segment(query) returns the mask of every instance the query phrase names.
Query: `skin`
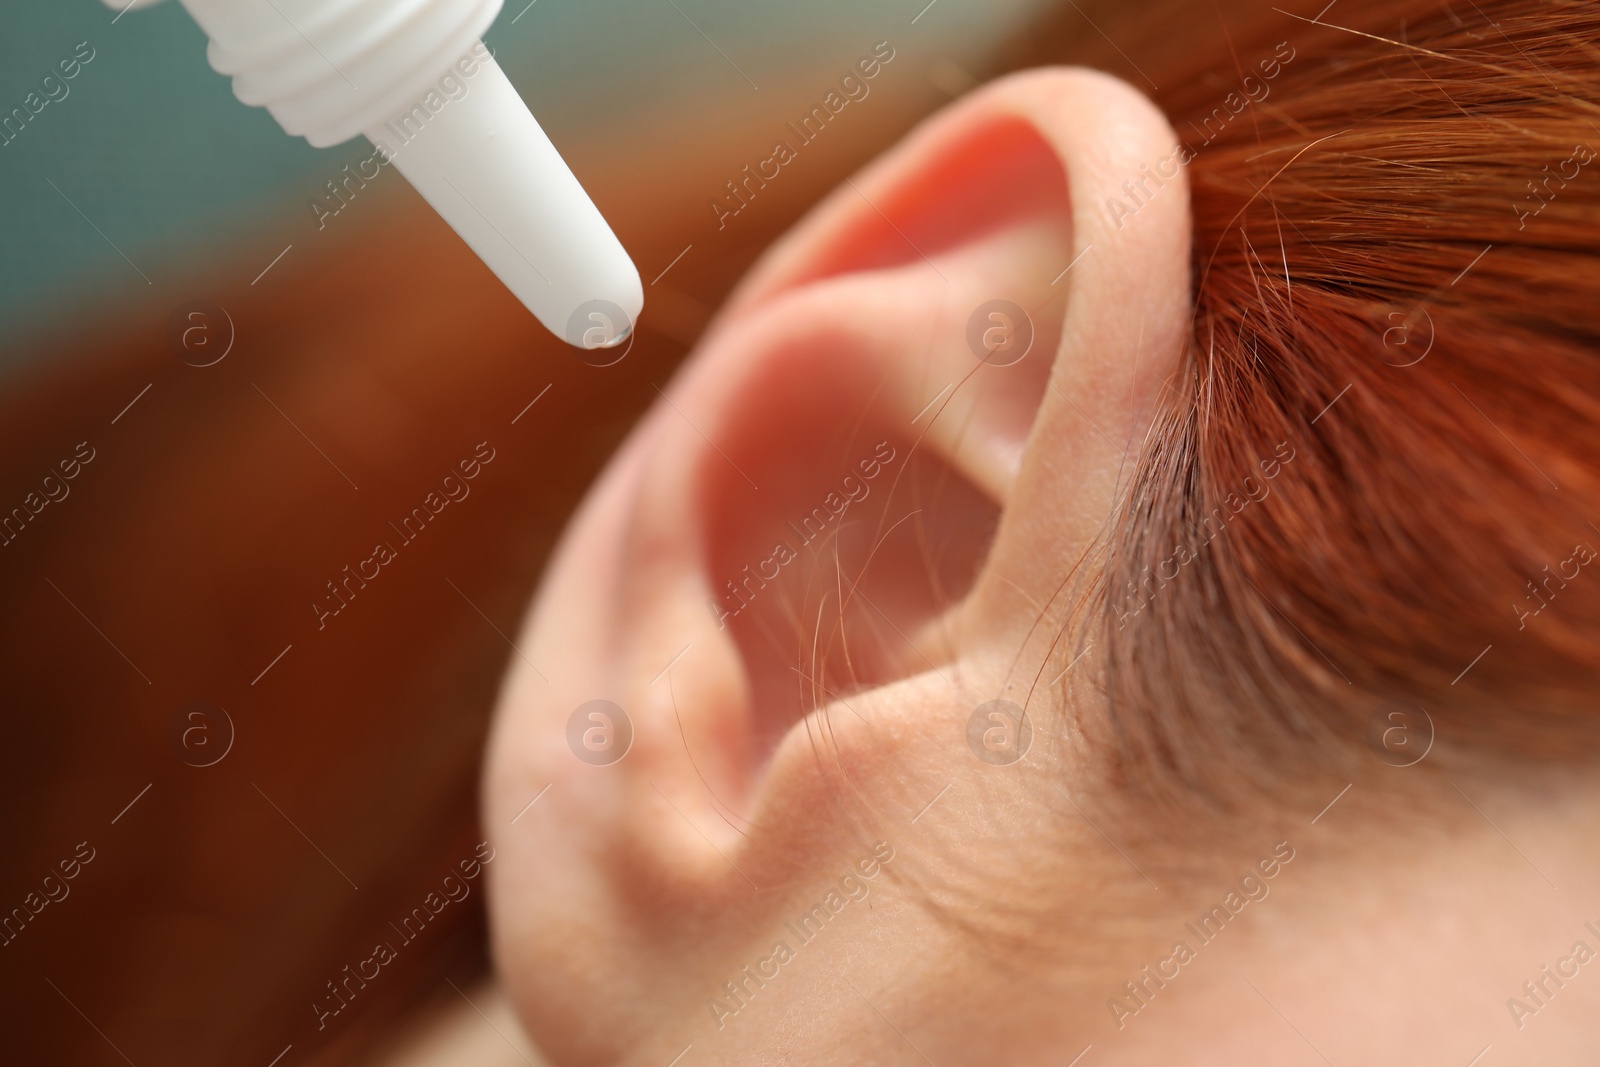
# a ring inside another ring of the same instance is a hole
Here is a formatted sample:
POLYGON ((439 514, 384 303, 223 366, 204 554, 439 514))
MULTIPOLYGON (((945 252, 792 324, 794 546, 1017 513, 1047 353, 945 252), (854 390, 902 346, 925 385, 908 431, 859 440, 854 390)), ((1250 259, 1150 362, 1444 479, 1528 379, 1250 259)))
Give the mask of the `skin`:
POLYGON ((1092 650, 1082 659, 1055 640, 1069 620, 1061 588, 1094 542, 1142 445, 1159 385, 1178 368, 1190 309, 1189 199, 1180 174, 1118 226, 1103 206, 1177 141, 1160 112, 1128 85, 1089 71, 1046 70, 1005 78, 952 105, 816 209, 748 278, 677 380, 612 463, 570 528, 528 622, 498 710, 484 786, 493 953, 504 990, 533 1039, 555 1064, 930 1063, 1067 1064, 1145 1063, 1469 1063, 1581 1063, 1600 999, 1600 960, 1582 968, 1518 1026, 1506 1002, 1581 940, 1600 952, 1600 858, 1600 795, 1584 770, 1516 766, 1439 741, 1418 764, 1400 769, 1367 753, 1265 769, 1267 785, 1237 798, 1160 804, 1110 760, 1092 650), (882 440, 895 451, 829 538, 806 547, 724 624, 707 604, 851 474, 882 440), (980 363, 965 338, 972 309, 1000 294, 1030 311, 1034 347, 1009 367, 980 363), (1000 767, 976 757, 966 729, 977 705, 999 698, 1028 705, 1034 740, 1020 761, 1000 767), (567 732, 575 707, 599 697, 623 708, 634 734, 623 758, 602 767, 575 758, 567 732), (1283 861, 1209 945, 1185 928, 1275 854, 1283 861), (1197 953, 1134 1014, 1107 1004, 1182 939, 1197 953), (789 926, 876 854, 875 873, 805 942, 789 926), (728 980, 746 981, 743 1004, 726 998, 728 980), (763 965, 782 940, 794 958, 763 965))

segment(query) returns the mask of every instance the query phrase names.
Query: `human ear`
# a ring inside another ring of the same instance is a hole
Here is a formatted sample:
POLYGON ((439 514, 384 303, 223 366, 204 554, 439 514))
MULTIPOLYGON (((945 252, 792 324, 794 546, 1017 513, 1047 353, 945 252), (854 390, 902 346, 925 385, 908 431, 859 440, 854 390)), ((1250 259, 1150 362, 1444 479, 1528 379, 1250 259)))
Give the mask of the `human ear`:
MULTIPOLYGON (((698 957, 740 956, 728 941, 768 921, 749 889, 857 862, 862 853, 819 769, 815 709, 845 706, 826 727, 839 764, 889 790, 913 778, 908 752, 955 760, 972 698, 1021 654, 1047 656, 1049 629, 1034 626, 1101 535, 1137 458, 1159 386, 1174 371, 1188 317, 1188 199, 1183 177, 1147 178, 1177 143, 1160 112, 1123 82, 1087 71, 1046 69, 997 81, 940 114, 821 204, 745 281, 693 359, 608 470, 566 536, 521 647, 539 672, 515 660, 491 746, 485 820, 508 859, 490 872, 497 954, 526 1011, 558 1013, 584 986, 540 976, 538 964, 564 917, 621 945, 651 922, 717 921, 694 934, 698 957), (629 716, 633 740, 624 757, 600 769, 567 750, 564 727, 574 708, 602 697, 629 716), (676 918, 642 904, 642 885, 695 904, 676 918), (513 818, 545 785, 562 818, 513 818), (931 700, 962 708, 957 720, 929 713, 931 700), (852 496, 847 476, 869 485, 852 496)), ((644 1001, 663 993, 621 965, 592 981, 630 984, 644 1001)), ((626 1041, 625 1024, 593 1041, 626 1041)))
MULTIPOLYGON (((965 631, 1019 637, 1039 620, 1017 610, 1020 600, 1040 606, 1050 603, 1066 570, 1092 550, 1138 457, 1160 388, 1176 368, 1188 335, 1191 225, 1185 173, 1169 164, 1184 155, 1165 119, 1141 95, 1115 79, 1083 70, 1055 69, 1016 75, 986 87, 932 121, 859 177, 842 187, 780 243, 737 291, 706 346, 711 351, 758 312, 799 306, 816 350, 844 331, 870 359, 851 352, 844 359, 873 366, 876 408, 892 406, 913 451, 938 458, 999 508, 998 533, 967 604, 965 631), (1005 367, 1006 355, 981 361, 972 348, 975 312, 998 298, 1021 306, 1034 335, 1032 352, 1005 367), (949 382, 951 389, 926 413, 922 406, 949 382)), ((824 360, 790 340, 792 378, 806 377, 824 360)), ((786 403, 782 377, 778 377, 769 406, 786 403)), ((747 413, 765 410, 746 394, 739 403, 747 413)), ((917 523, 940 521, 923 508, 917 523)))

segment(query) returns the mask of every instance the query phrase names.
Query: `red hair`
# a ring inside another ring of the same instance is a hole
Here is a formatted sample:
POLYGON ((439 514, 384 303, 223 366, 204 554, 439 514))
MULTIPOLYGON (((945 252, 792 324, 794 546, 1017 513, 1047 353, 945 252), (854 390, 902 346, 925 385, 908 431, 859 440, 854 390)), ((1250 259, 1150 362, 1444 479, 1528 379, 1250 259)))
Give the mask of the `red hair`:
MULTIPOLYGON (((1357 751, 1371 717, 1392 708, 1429 711, 1443 741, 1474 740, 1533 755, 1563 755, 1593 725, 1600 654, 1600 572, 1585 561, 1600 544, 1600 359, 1600 167, 1593 163, 1600 140, 1600 10, 1591 4, 1512 0, 1471 4, 1346 0, 1319 22, 1264 9, 1242 28, 1186 3, 1136 11, 1164 40, 1139 51, 1132 28, 1101 20, 1105 33, 1163 75, 1157 96, 1189 149, 1195 235, 1195 304, 1191 348, 1164 398, 1107 554, 1087 640, 1099 646, 1120 747, 1141 781, 1204 783, 1222 775, 1276 777, 1279 768, 1357 751), (1233 54, 1234 78, 1185 77, 1149 57, 1192 45, 1205 23, 1233 54)), ((1141 73, 1125 58, 1108 63, 1139 85, 1141 73)))

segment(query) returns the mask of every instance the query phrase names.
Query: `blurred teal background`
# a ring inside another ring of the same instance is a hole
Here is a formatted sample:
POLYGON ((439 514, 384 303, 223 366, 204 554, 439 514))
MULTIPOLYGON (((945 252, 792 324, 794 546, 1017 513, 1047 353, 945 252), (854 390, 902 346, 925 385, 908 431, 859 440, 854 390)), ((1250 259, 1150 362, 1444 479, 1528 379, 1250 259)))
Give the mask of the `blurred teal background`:
MULTIPOLYGON (((203 34, 176 0, 119 15, 96 0, 11 0, 0 11, 0 116, 17 107, 83 41, 95 50, 62 100, 49 103, 14 140, 0 146, 0 208, 5 224, 0 259, 0 372, 27 362, 27 336, 69 327, 85 301, 128 301, 176 266, 236 251, 243 261, 266 264, 286 243, 316 232, 307 203, 342 166, 371 153, 363 138, 321 151, 283 133, 265 111, 238 103, 228 80, 208 68, 203 34)), ((952 95, 999 44, 1027 24, 1041 0, 830 0, 778 3, 702 0, 509 0, 486 40, 559 148, 583 141, 637 137, 660 150, 678 135, 701 141, 706 126, 750 121, 753 112, 770 111, 775 124, 818 96, 873 42, 887 37, 907 59, 895 76, 916 81, 921 93, 952 95), (730 61, 761 87, 755 92, 730 61)))

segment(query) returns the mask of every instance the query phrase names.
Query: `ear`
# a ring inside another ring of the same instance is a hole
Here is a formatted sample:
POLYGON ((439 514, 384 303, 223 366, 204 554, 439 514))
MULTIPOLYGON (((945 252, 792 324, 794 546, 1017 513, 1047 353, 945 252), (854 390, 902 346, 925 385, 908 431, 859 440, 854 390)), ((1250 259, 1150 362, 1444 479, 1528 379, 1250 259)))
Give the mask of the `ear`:
MULTIPOLYGON (((962 474, 1002 510, 999 534, 967 605, 971 628, 1020 639, 1013 617, 1019 596, 1038 607, 1057 597, 1059 581, 1104 532, 1120 489, 1131 476, 1161 390, 1178 365, 1191 322, 1189 197, 1184 166, 1190 155, 1152 102, 1120 80, 1088 70, 1059 68, 1021 73, 993 83, 936 117, 863 174, 841 188, 772 250, 732 297, 708 348, 771 305, 807 295, 872 339, 862 347, 894 392, 874 402, 923 415, 900 432, 962 474), (1024 319, 989 307, 1001 300, 1022 308, 1024 319), (1002 342, 1014 326, 1016 334, 998 353, 984 354, 986 342, 1002 342), (1032 349, 1019 358, 1016 347, 1031 331, 1032 349), (923 412, 922 400, 937 396, 935 408, 923 412)), ((792 371, 809 376, 804 354, 792 371)))
MULTIPOLYGON (((697 353, 614 463, 567 535, 523 645, 548 682, 515 660, 492 753, 488 823, 502 826, 548 781, 579 801, 586 850, 620 837, 683 877, 727 878, 726 850, 745 845, 765 773, 780 745, 800 759, 809 741, 794 725, 814 708, 923 674, 936 686, 989 685, 984 664, 1014 665, 1034 624, 1102 529, 1136 460, 1158 388, 1175 369, 1189 317, 1189 203, 1172 130, 1151 103, 1118 80, 1082 70, 1045 70, 1002 79, 946 110, 821 204, 747 279, 697 353), (565 724, 574 707, 600 696, 624 707, 635 731, 628 757, 600 775, 566 751, 565 724)), ((546 840, 540 863, 559 863, 560 843, 546 840)))

